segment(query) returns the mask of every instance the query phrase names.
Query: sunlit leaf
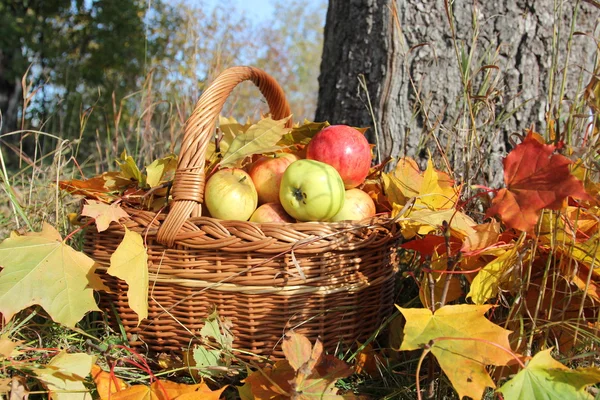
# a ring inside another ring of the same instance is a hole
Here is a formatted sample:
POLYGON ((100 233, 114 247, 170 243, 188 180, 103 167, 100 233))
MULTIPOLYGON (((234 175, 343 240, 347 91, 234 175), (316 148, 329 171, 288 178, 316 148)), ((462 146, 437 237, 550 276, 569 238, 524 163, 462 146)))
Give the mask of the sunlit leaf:
POLYGON ((125 178, 135 180, 141 184, 145 184, 145 179, 132 156, 128 155, 126 150, 124 150, 121 155, 119 160, 116 161, 121 171, 121 175, 125 178))
POLYGON ((112 375, 108 372, 103 371, 98 365, 94 364, 91 370, 91 374, 95 384, 97 392, 101 400, 109 400, 113 394, 126 389, 128 386, 123 380, 112 375))
POLYGON ((226 152, 224 154, 220 164, 223 166, 228 166, 233 164, 237 161, 254 154, 259 154, 276 151, 282 147, 276 145, 283 135, 287 133, 290 129, 285 126, 290 117, 280 120, 274 120, 268 117, 251 126, 247 131, 240 135, 236 136, 226 152))
POLYGON ((158 186, 166 180, 170 180, 164 178, 173 174, 176 169, 177 165, 177 156, 173 155, 169 155, 169 156, 155 160, 151 164, 146 167, 146 183, 152 188, 158 186))
POLYGON ((414 237, 416 234, 425 235, 437 231, 442 231, 444 222, 448 223, 451 234, 455 237, 461 240, 476 233, 474 228, 477 224, 472 218, 461 212, 453 209, 435 211, 427 209, 422 210, 416 210, 409 213, 400 222, 403 228, 402 234, 407 239, 414 237))
POLYGON ((102 232, 108 228, 111 222, 117 222, 122 218, 130 217, 121 207, 118 203, 107 204, 93 200, 87 200, 87 201, 82 210, 81 215, 93 218, 98 232, 102 232))
POLYGON ((584 400, 593 400, 594 396, 584 390, 588 386, 600 382, 600 369, 596 367, 579 368, 574 370, 566 367, 551 356, 552 349, 547 349, 539 352, 529 361, 525 368, 520 371, 500 388, 498 390, 506 400, 555 399, 584 400))
POLYGON ((111 256, 110 261, 110 266, 107 270, 107 273, 125 281, 128 285, 127 297, 129 306, 138 316, 138 324, 148 316, 148 289, 149 285, 148 266, 148 256, 144 244, 143 239, 139 233, 129 230, 125 227, 125 234, 122 241, 111 256))
POLYGON ((0 274, 0 311, 7 320, 11 319, 15 313, 35 304, 41 305, 56 322, 72 327, 88 312, 98 310, 88 276, 94 275, 94 261, 86 255, 73 249, 62 241, 57 231, 49 225, 46 225, 41 235, 13 236, 0 243, 0 266, 4 267, 0 274))
POLYGON ((400 350, 417 350, 431 345, 431 351, 438 361, 443 371, 447 375, 460 398, 468 396, 474 399, 480 399, 486 387, 496 387, 486 369, 487 365, 505 365, 514 358, 500 348, 511 349, 508 337, 511 332, 489 321, 483 316, 492 306, 462 305, 447 305, 440 308, 433 313, 428 309, 410 309, 397 307, 405 318, 404 337, 400 350), (453 340, 447 338, 458 338, 453 340))
POLYGON ((486 216, 499 215, 502 220, 507 227, 529 232, 533 231, 539 217, 540 210, 545 208, 552 209, 558 209, 562 207, 565 199, 569 196, 579 199, 590 200, 591 198, 585 191, 581 181, 571 174, 570 170, 571 160, 555 152, 556 148, 552 145, 543 144, 533 138, 530 133, 524 141, 513 149, 504 160, 504 177, 506 188, 500 190, 492 202, 492 206, 487 211, 486 216))
POLYGON ((519 253, 520 249, 519 242, 482 268, 477 274, 471 283, 469 292, 466 297, 471 299, 474 303, 480 305, 496 297, 501 289, 509 287, 515 276, 514 269, 520 266, 519 262, 526 262, 527 258, 523 256, 519 261, 519 253))
POLYGON ((34 370, 37 376, 47 387, 50 393, 50 398, 57 400, 81 400, 91 398, 90 394, 84 383, 87 376, 91 371, 94 360, 93 356, 83 353, 79 353, 69 354, 63 351, 53 358, 46 367, 39 368, 34 370))

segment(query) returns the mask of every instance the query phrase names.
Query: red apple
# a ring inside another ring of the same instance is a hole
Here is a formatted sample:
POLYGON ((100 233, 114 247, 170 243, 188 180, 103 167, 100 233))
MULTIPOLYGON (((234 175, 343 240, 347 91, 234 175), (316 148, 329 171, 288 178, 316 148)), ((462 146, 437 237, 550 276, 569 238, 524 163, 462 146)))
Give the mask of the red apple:
POLYGON ((257 193, 251 178, 244 170, 237 168, 225 168, 214 173, 208 180, 205 187, 204 201, 209 212, 212 217, 225 220, 237 220, 244 221, 248 220, 257 207, 257 193))
POLYGON ((324 162, 334 167, 339 173, 342 178, 346 189, 354 188, 361 184, 369 173, 372 157, 370 145, 364 135, 359 131, 351 127, 344 125, 332 125, 325 128, 314 136, 308 144, 306 148, 306 158, 324 162))
POLYGON ((365 192, 356 188, 345 190, 345 199, 343 207, 335 216, 329 220, 333 222, 348 220, 352 220, 357 221, 365 218, 374 216, 376 212, 375 204, 372 198, 365 192))
POLYGON ((279 153, 272 157, 265 156, 261 157, 251 165, 248 171, 257 190, 259 204, 275 202, 279 202, 279 195, 281 180, 284 172, 291 163, 299 159, 298 155, 291 153, 279 153))
POLYGON ((258 207, 254 212, 250 218, 250 222, 265 223, 271 222, 286 223, 292 223, 296 222, 285 210, 281 204, 272 202, 273 203, 266 203, 258 207))

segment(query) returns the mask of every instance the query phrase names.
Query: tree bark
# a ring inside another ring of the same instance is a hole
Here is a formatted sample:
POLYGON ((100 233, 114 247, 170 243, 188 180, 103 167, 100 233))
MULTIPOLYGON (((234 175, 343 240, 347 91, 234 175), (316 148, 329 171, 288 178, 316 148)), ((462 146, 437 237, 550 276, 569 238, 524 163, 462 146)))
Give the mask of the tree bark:
POLYGON ((589 79, 589 72, 593 71, 596 46, 593 39, 598 9, 583 2, 560 2, 555 10, 555 0, 516 0, 456 1, 449 11, 444 0, 330 0, 327 14, 316 120, 370 127, 369 140, 379 144, 381 154, 395 157, 407 155, 424 161, 428 149, 445 154, 448 165, 458 178, 496 186, 502 185, 502 158, 510 147, 509 136, 533 125, 541 133, 546 129, 546 111, 550 104, 555 110, 570 36, 570 60, 563 106, 574 103, 581 91, 579 76, 583 75, 583 86, 589 79), (573 10, 578 12, 575 29, 591 35, 570 35, 573 10), (364 75, 373 111, 369 110, 365 91, 361 89, 358 78, 364 75), (453 30, 450 25, 448 15, 452 15, 453 30))
POLYGON ((11 60, 0 48, 0 110, 2 119, 0 129, 0 134, 10 132, 17 129, 18 119, 18 113, 21 97, 21 82, 16 78, 11 78, 8 73, 5 66, 10 65, 11 60))

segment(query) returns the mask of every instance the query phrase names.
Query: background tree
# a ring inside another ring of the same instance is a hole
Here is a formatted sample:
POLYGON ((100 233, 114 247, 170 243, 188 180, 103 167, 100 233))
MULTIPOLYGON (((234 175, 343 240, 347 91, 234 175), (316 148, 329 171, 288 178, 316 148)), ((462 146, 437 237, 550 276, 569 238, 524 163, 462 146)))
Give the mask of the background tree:
MULTIPOLYGON (((364 0, 351 2, 330 0, 326 20, 324 49, 319 80, 320 85, 316 119, 378 128, 381 154, 406 155, 426 157, 426 148, 442 149, 447 158, 447 169, 451 164, 458 171, 467 171, 463 179, 484 179, 491 185, 501 183, 501 158, 508 146, 511 133, 519 132, 533 124, 543 133, 546 128, 546 110, 556 114, 562 109, 581 104, 581 87, 563 86, 567 82, 583 82, 576 77, 593 70, 596 47, 593 39, 598 9, 584 2, 524 1, 464 1, 451 3, 446 1, 364 0), (363 75, 368 93, 358 82, 363 75), (574 35, 575 30, 587 35, 574 35)), ((377 140, 373 128, 368 136, 374 144, 377 140)))

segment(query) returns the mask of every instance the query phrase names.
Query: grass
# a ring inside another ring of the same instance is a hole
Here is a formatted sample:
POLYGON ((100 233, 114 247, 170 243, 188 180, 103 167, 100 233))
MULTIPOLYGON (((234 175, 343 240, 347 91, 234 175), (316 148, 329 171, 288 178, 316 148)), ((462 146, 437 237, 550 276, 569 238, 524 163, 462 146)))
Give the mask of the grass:
MULTIPOLYGON (((7 237, 11 230, 39 230, 43 221, 54 224, 64 235, 72 230, 68 214, 78 212, 78 201, 60 192, 55 185, 58 180, 94 175, 111 167, 124 148, 141 163, 176 151, 184 116, 193 108, 194 98, 170 92, 170 99, 162 95, 170 82, 156 82, 152 69, 147 75, 141 90, 121 99, 112 99, 112 120, 101 130, 89 133, 88 120, 98 111, 93 108, 80 111, 80 129, 72 140, 62 139, 62 133, 27 130, 27 121, 23 120, 22 130, 3 135, 0 139, 5 140, 10 136, 26 133, 26 147, 33 150, 30 155, 14 147, 0 147, 0 171, 5 199, 0 205, 0 237, 7 237), (8 166, 7 153, 19 161, 8 166)), ((419 82, 411 82, 418 96, 415 103, 413 121, 426 121, 421 138, 422 147, 430 147, 439 164, 466 182, 464 197, 469 198, 476 194, 472 184, 485 183, 487 159, 499 130, 519 107, 496 114, 494 105, 502 95, 500 80, 502 72, 498 66, 498 49, 481 49, 478 26, 474 26, 471 41, 468 46, 457 39, 451 18, 449 28, 463 90, 459 105, 462 117, 446 126, 429 113, 426 94, 418 92, 419 82)), ((550 343, 561 349, 557 333, 570 334, 578 339, 578 345, 557 355, 562 362, 576 366, 598 365, 597 350, 600 340, 588 327, 588 323, 598 323, 599 315, 586 316, 587 304, 561 284, 563 276, 558 267, 564 260, 556 248, 561 240, 555 236, 544 258, 548 263, 542 268, 527 260, 516 266, 524 277, 512 291, 501 292, 498 296, 499 311, 495 315, 495 321, 516 332, 516 345, 525 355, 532 355, 550 343), (534 293, 536 297, 534 310, 523 308, 523 300, 534 293), (531 278, 541 270, 540 281, 531 278), (563 305, 577 305, 574 310, 563 305)), ((0 377, 25 376, 30 389, 42 395, 46 391, 28 371, 33 367, 46 364, 60 349, 93 353, 103 366, 116 366, 116 374, 131 383, 148 382, 149 373, 122 361, 133 356, 121 332, 112 330, 101 315, 94 313, 85 318, 76 329, 68 329, 52 322, 40 308, 34 307, 19 314, 2 328, 2 333, 14 340, 22 341, 23 355, 10 361, 5 357, 0 377)), ((381 347, 372 376, 353 376, 339 382, 340 388, 383 399, 417 399, 415 373, 421 352, 396 352, 400 342, 401 318, 388 321, 372 342, 381 347)), ((567 50, 560 48, 562 28, 554 27, 553 62, 547 100, 550 111, 544 136, 550 141, 560 125, 567 143, 577 144, 586 133, 589 104, 583 96, 571 99, 568 107, 564 107, 567 92, 582 93, 585 83, 581 74, 576 82, 568 81, 571 44, 575 37, 578 6, 574 8, 568 32, 567 50), (559 53, 564 51, 564 61, 559 65, 559 53)), ((398 277, 397 304, 407 307, 421 305, 415 278, 427 274, 415 256, 402 254, 405 263, 398 277)), ((155 375, 190 383, 194 378, 181 359, 149 359, 155 375)), ((421 379, 430 378, 426 390, 432 399, 456 399, 452 384, 432 366, 421 370, 421 379)), ((589 135, 587 146, 580 155, 586 164, 597 166, 597 139, 589 135)), ((242 366, 231 369, 218 383, 239 384, 245 373, 242 366)), ((477 218, 487 206, 486 200, 479 198, 468 209, 477 218)), ((358 356, 356 349, 338 356, 350 362, 358 356)), ((30 104, 36 89, 28 87, 24 108, 30 104)), ((534 256, 540 250, 534 239, 527 251, 534 256)), ((562 6, 554 9, 556 21, 564 18, 562 6)), ((226 391, 227 398, 235 397, 235 390, 231 388, 226 391)), ((560 213, 550 212, 549 219, 557 221, 560 213)), ((265 105, 244 106, 247 111, 265 105)), ((216 64, 210 76, 223 66, 216 64)), ((490 390, 485 398, 494 398, 490 390)))

